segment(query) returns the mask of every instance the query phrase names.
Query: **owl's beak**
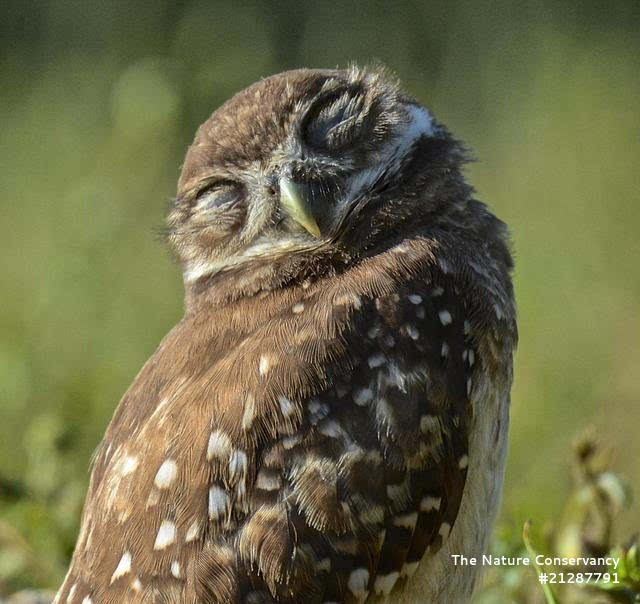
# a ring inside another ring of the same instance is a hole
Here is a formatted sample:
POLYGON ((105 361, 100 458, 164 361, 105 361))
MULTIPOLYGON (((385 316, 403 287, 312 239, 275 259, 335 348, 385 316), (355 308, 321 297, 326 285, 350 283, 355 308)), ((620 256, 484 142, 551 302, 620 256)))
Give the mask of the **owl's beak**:
POLYGON ((321 232, 302 191, 300 186, 292 181, 288 178, 283 176, 280 180, 280 200, 281 206, 287 213, 290 217, 300 224, 303 228, 316 237, 321 237, 321 232))

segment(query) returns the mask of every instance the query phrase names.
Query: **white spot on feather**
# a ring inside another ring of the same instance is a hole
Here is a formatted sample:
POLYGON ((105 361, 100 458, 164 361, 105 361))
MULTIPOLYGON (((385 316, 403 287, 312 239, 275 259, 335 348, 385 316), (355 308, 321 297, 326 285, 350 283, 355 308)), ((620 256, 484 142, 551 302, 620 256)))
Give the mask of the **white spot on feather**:
POLYGON ((207 460, 211 461, 215 457, 221 459, 225 459, 230 455, 231 447, 231 440, 225 433, 219 430, 215 430, 211 434, 208 441, 207 452, 207 460))
POLYGON ((158 531, 153 548, 155 550, 161 550, 174 543, 176 536, 176 526, 171 520, 164 520, 161 525, 158 531))
POLYGON ((295 405, 291 400, 284 396, 278 396, 278 400, 281 411, 284 417, 288 417, 294 413, 296 409, 295 405))
POLYGON ((126 551, 122 556, 111 577, 110 583, 112 583, 119 578, 124 575, 131 571, 131 561, 132 559, 130 551, 126 551))
POLYGON ((330 572, 331 570, 331 562, 330 558, 327 557, 320 560, 320 561, 315 564, 315 568, 316 572, 320 573, 321 572, 330 572))
POLYGON ((348 581, 348 588, 353 594, 360 597, 365 596, 369 593, 367 589, 369 578, 369 571, 365 568, 360 568, 351 572, 348 581))
POLYGON ((269 357, 265 355, 264 355, 260 357, 259 362, 259 372, 261 376, 263 376, 267 374, 271 368, 271 362, 269 357))
POLYGON ((171 574, 176 578, 180 578, 180 572, 181 570, 179 561, 175 560, 171 563, 171 574))
POLYGON ((242 420, 242 425, 243 429, 247 430, 251 428, 255 415, 255 399, 252 393, 247 393, 244 404, 244 410, 242 420))
POLYGON ((393 501, 397 505, 404 503, 407 495, 406 486, 403 482, 402 484, 390 484, 386 486, 387 497, 393 501))
POLYGON ((418 340, 420 336, 418 329, 415 326, 408 324, 406 325, 405 326, 405 330, 408 336, 414 340, 418 340))
POLYGON ((194 540, 198 537, 199 533, 199 521, 195 520, 189 527, 186 533, 185 538, 185 542, 189 542, 194 540))
POLYGON ((419 562, 413 562, 409 563, 405 563, 402 567, 401 572, 401 576, 405 577, 409 577, 413 576, 413 575, 417 569, 419 564, 419 562))
POLYGON ((463 455, 459 460, 458 465, 459 469, 463 469, 467 468, 469 459, 467 455, 463 455))
POLYGON ((318 431, 322 434, 331 438, 339 438, 344 434, 342 429, 340 425, 334 420, 329 419, 323 421, 318 427, 318 431))
POLYGON ((407 297, 412 304, 417 305, 421 303, 422 302, 422 298, 420 295, 416 294, 411 294, 407 297))
POLYGON ((369 388, 362 388, 357 390, 354 394, 353 399, 356 405, 363 406, 373 400, 373 391, 369 388))
POLYGON ((301 437, 298 433, 290 436, 283 437, 282 442, 283 447, 288 450, 294 447, 301 442, 301 437))
POLYGON ((281 479, 279 475, 272 475, 263 470, 258 473, 256 480, 256 488, 269 491, 276 490, 281 487, 281 479))
POLYGON ((154 484, 160 489, 168 488, 174 480, 177 474, 177 463, 172 459, 167 459, 162 464, 158 470, 154 479, 154 484))
POLYGON ((376 577, 374 585, 374 592, 379 595, 389 595, 391 591, 396 583, 399 577, 399 572, 395 571, 385 575, 380 575, 376 577))
POLYGON ((437 511, 440 509, 441 502, 441 498, 438 498, 430 496, 426 496, 421 500, 420 507, 420 511, 424 512, 437 511))
POLYGON ((415 528, 418 515, 416 511, 411 513, 395 517, 393 521, 393 525, 409 529, 415 528))
POLYGON ((374 368, 382 366, 386 362, 386 358, 383 353, 378 353, 373 355, 368 358, 368 364, 370 368, 374 368))
POLYGON ((233 451, 230 457, 229 464, 229 476, 231 481, 246 477, 247 467, 247 453, 239 449, 233 451))
POLYGON ((120 473, 123 477, 128 475, 135 471, 139 463, 138 459, 134 456, 127 456, 122 462, 120 473))
POLYGON ((295 314, 299 314, 303 312, 305 307, 303 303, 296 303, 292 308, 292 312, 295 314))
POLYGON ((445 309, 443 309, 439 313, 438 312, 440 321, 444 327, 445 326, 448 325, 452 323, 452 317, 449 311, 445 309))
POLYGON ((445 522, 446 523, 442 523, 438 532, 444 541, 448 536, 450 532, 451 528, 450 524, 445 522))
POLYGON ((335 306, 343 306, 352 307, 357 310, 361 308, 361 300, 359 296, 353 293, 341 295, 335 298, 333 302, 335 306))
POLYGON ((230 502, 228 494, 221 488, 217 486, 213 486, 209 488, 208 505, 208 515, 211 520, 217 520, 226 514, 230 502))

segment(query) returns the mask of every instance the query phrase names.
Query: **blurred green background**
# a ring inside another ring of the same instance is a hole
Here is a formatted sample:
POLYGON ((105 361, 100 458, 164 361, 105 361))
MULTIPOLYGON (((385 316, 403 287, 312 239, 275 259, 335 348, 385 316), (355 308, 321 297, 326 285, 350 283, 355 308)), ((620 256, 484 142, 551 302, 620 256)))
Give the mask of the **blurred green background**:
MULTIPOLYGON (((0 15, 0 205, 0 596, 28 585, 53 587, 61 580, 75 540, 91 456, 122 393, 182 311, 181 277, 157 235, 175 186, 181 160, 198 124, 229 96, 262 76, 298 66, 329 67, 380 60, 399 74, 407 88, 473 149, 478 160, 467 171, 478 192, 511 227, 517 256, 516 286, 520 315, 521 344, 517 355, 509 458, 501 523, 519 527, 527 516, 543 520, 556 514, 569 487, 569 442, 588 423, 617 451, 613 466, 640 490, 640 113, 640 2, 470 2, 466 1, 313 3, 287 0, 243 2, 18 1, 4 0, 0 15)), ((637 525, 638 504, 624 522, 637 525)))

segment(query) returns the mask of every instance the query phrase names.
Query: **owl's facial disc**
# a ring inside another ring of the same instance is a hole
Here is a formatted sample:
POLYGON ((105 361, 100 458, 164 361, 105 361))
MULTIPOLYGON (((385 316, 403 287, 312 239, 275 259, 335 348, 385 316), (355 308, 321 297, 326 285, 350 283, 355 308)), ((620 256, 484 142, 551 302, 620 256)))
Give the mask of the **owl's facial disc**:
POLYGON ((312 72, 303 70, 270 78, 245 90, 218 110, 200 129, 186 159, 179 185, 179 198, 169 219, 170 237, 185 267, 185 281, 194 282, 205 276, 256 261, 262 264, 292 255, 334 246, 351 255, 352 251, 343 238, 360 219, 363 210, 385 189, 402 190, 402 170, 412 156, 415 142, 435 132, 430 114, 405 96, 383 73, 351 71, 341 72, 312 72))

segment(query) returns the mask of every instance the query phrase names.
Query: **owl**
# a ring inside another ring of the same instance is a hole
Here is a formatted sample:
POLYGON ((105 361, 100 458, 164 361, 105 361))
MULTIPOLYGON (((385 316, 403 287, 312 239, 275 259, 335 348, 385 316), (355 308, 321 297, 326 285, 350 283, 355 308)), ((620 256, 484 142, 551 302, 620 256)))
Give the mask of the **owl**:
POLYGON ((79 535, 70 567, 55 601, 62 604, 155 603, 265 603, 463 602, 471 598, 479 567, 454 565, 451 554, 483 554, 499 503, 505 458, 513 352, 517 338, 508 237, 505 225, 480 202, 462 176, 465 148, 382 68, 343 70, 295 70, 261 80, 224 103, 199 129, 184 161, 176 199, 167 220, 167 238, 183 270, 186 314, 160 344, 120 402, 95 457, 79 535))

